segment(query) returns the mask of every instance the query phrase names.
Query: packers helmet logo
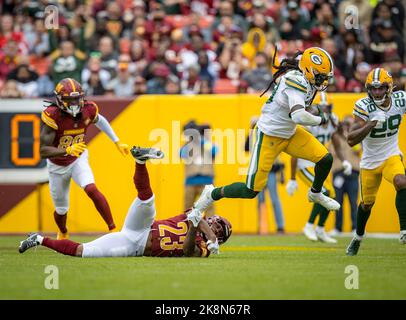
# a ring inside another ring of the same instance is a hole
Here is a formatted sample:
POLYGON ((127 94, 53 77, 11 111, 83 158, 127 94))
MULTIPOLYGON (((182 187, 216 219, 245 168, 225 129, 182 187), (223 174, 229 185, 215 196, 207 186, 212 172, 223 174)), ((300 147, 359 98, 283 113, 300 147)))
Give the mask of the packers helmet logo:
POLYGON ((322 63, 322 58, 319 56, 315 54, 311 54, 310 57, 311 61, 317 65, 321 65, 322 63))

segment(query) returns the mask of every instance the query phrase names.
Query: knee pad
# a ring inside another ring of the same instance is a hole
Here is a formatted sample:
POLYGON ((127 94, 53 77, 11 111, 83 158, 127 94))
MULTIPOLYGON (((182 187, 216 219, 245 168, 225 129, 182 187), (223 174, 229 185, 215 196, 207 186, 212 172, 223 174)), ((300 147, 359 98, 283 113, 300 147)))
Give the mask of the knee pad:
POLYGON ((331 166, 333 162, 333 158, 331 154, 332 153, 330 153, 326 154, 322 159, 317 162, 318 165, 325 166, 331 166))
POLYGON ((55 210, 58 215, 66 215, 68 211, 69 208, 67 207, 56 207, 55 210))
POLYGON ((244 198, 252 199, 256 197, 257 196, 259 192, 248 188, 247 186, 244 190, 244 198))

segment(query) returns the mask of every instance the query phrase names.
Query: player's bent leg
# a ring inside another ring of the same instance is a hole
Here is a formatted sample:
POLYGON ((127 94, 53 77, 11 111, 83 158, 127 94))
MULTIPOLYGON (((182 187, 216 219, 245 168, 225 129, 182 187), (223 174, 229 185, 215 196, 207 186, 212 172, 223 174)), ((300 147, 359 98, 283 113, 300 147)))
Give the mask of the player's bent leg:
POLYGON ((69 199, 70 175, 70 171, 63 174, 56 173, 49 171, 49 184, 51 197, 55 208, 54 215, 54 219, 57 226, 59 230, 57 236, 58 239, 64 239, 68 238, 68 230, 66 226, 67 217, 67 213, 69 208, 69 199))
POLYGON ((371 212, 374 203, 370 203, 366 204, 362 202, 361 202, 358 207, 357 215, 356 220, 356 232, 348 247, 347 246, 346 254, 350 256, 355 256, 358 252, 363 238, 365 233, 365 228, 371 212))
POLYGON ((396 200, 395 202, 399 217, 400 229, 400 236, 399 240, 401 244, 406 244, 406 176, 404 175, 396 175, 394 178, 393 182, 395 187, 397 191, 396 196, 396 200))
POLYGON ((85 185, 84 190, 88 196, 93 202, 97 210, 100 214, 107 225, 110 231, 116 228, 109 205, 106 198, 105 197, 98 189, 94 183, 85 185))

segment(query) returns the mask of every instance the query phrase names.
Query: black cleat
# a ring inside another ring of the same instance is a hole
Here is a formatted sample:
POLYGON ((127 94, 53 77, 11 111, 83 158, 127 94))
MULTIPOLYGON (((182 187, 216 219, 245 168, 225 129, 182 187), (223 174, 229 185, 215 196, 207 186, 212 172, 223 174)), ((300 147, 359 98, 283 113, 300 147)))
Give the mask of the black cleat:
POLYGON ((358 251, 360 247, 361 241, 354 237, 351 241, 346 251, 346 255, 350 256, 354 256, 357 255, 358 251))
POLYGON ((19 251, 20 253, 24 253, 27 250, 33 247, 40 245, 39 241, 37 239, 37 235, 38 237, 39 233, 31 233, 26 240, 20 242, 19 251))
POLYGON ((164 157, 164 153, 158 149, 154 148, 147 148, 137 147, 135 146, 130 150, 133 157, 137 160, 141 162, 145 162, 146 160, 153 159, 161 159, 164 157))

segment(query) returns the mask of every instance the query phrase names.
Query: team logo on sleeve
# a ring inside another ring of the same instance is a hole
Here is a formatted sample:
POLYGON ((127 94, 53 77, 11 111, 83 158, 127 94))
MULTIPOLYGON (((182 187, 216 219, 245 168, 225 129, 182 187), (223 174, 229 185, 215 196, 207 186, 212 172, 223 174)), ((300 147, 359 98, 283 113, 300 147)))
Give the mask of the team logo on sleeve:
POLYGON ((322 64, 322 60, 321 57, 315 54, 312 54, 310 57, 311 61, 317 65, 321 65, 322 64))

